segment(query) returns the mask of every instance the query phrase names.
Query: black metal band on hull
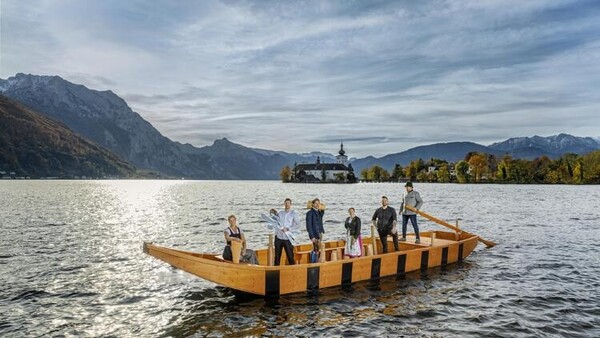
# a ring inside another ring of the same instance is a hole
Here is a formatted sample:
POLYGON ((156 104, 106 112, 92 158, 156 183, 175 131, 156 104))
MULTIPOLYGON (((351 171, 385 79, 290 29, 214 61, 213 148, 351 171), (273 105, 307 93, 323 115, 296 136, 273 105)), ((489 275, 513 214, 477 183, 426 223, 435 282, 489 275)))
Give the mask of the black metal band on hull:
POLYGON ((371 279, 376 279, 380 277, 381 262, 381 258, 376 258, 372 260, 371 269, 371 279))
POLYGON ((422 251, 421 256, 421 263, 420 267, 421 271, 423 271, 427 270, 428 267, 429 251, 422 251))
POLYGON ((341 285, 344 286, 350 285, 352 282, 352 277, 353 263, 351 262, 347 262, 349 263, 344 263, 342 266, 342 274, 341 285))
POLYGON ((279 270, 276 270, 272 271, 266 271, 265 278, 265 295, 269 297, 275 296, 279 296, 280 294, 280 272, 279 270))
POLYGON ((446 247, 442 249, 442 253, 441 266, 443 267, 447 265, 448 261, 448 253, 449 249, 450 248, 446 247))
POLYGON ((319 287, 320 267, 316 266, 318 267, 311 267, 307 269, 307 291, 311 291, 314 292, 314 291, 319 289, 319 287))
POLYGON ((406 260, 407 256, 406 254, 402 254, 397 256, 397 269, 396 273, 399 275, 404 275, 406 271, 406 260))
POLYGON ((463 243, 459 244, 458 256, 458 260, 459 262, 463 261, 463 244, 461 244, 463 243))

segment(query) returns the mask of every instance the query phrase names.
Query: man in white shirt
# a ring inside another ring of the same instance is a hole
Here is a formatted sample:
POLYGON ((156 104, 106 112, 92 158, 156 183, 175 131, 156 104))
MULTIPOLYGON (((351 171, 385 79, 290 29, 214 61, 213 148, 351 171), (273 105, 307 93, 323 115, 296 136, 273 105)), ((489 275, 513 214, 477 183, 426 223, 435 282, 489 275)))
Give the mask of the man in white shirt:
POLYGON ((295 211, 291 209, 292 203, 291 199, 286 198, 284 202, 284 210, 278 212, 277 214, 282 224, 283 228, 275 228, 275 252, 274 265, 276 266, 280 265, 281 254, 283 248, 285 250, 288 261, 288 265, 292 265, 295 264, 294 259, 293 246, 288 236, 288 233, 294 234, 299 230, 300 224, 299 217, 295 211))

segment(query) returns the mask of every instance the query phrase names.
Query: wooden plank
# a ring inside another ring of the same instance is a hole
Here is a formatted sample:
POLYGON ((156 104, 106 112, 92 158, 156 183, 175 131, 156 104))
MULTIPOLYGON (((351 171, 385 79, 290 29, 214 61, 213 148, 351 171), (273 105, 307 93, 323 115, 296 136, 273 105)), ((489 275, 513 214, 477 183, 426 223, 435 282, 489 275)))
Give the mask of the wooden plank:
POLYGON ((415 271, 420 269, 421 261, 421 250, 414 250, 410 251, 406 251, 406 272, 415 271))
POLYGON ((342 274, 342 265, 339 261, 335 263, 322 265, 320 271, 320 277, 319 282, 320 288, 327 287, 336 286, 340 285, 341 278, 342 274))
POLYGON ((390 255, 386 256, 383 256, 381 259, 380 276, 388 276, 395 275, 397 272, 397 255, 390 255))
POLYGON ((280 278, 280 294, 286 294, 298 292, 303 292, 307 290, 307 267, 301 268, 281 269, 280 278))
POLYGON ((430 247, 429 251, 428 264, 429 267, 437 267, 441 265, 442 259, 442 247, 440 246, 433 246, 435 247, 430 247))
POLYGON ((355 282, 370 279, 371 273, 371 258, 372 256, 368 257, 352 259, 353 263, 352 276, 352 282, 355 282))
POLYGON ((154 250, 150 249, 149 254, 187 272, 219 284, 231 287, 246 292, 263 295, 265 291, 265 273, 259 269, 250 269, 244 268, 244 265, 229 263, 221 263, 191 256, 187 257, 177 252, 169 252, 165 250, 154 250), (200 262, 197 260, 203 260, 206 262, 200 262))

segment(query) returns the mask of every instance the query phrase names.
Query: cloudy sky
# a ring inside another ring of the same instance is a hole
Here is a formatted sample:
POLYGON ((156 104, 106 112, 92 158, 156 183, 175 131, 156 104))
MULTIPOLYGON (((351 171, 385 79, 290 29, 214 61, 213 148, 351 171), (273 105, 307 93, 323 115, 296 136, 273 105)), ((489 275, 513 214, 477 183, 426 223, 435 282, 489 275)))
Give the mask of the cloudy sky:
POLYGON ((319 150, 334 153, 343 139, 350 156, 383 155, 434 142, 471 141, 486 144, 516 136, 551 135, 564 132, 580 136, 600 137, 600 1, 524 0, 457 1, 167 1, 1 0, 1 78, 7 78, 19 72, 59 76, 94 89, 110 89, 127 100, 130 106, 170 139, 202 146, 224 137, 247 146, 296 152, 319 150))

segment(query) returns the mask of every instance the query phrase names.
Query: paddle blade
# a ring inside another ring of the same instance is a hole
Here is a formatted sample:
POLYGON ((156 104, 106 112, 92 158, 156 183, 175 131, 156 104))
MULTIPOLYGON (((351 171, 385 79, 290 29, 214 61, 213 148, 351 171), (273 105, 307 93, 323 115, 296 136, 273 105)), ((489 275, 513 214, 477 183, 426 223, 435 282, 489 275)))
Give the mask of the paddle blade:
POLYGON ((497 244, 489 240, 486 240, 480 237, 478 237, 478 240, 486 245, 487 248, 491 248, 497 245, 497 244))

